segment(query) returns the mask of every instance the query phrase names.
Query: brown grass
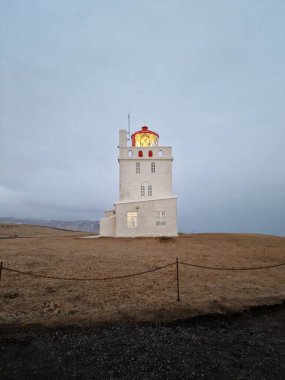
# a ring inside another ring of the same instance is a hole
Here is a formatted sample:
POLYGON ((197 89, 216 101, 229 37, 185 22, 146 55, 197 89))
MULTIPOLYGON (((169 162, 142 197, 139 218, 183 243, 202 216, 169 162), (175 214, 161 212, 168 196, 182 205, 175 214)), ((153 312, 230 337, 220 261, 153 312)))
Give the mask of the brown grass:
MULTIPOLYGON (((181 302, 176 302, 176 280, 175 266, 141 276, 105 282, 73 282, 58 280, 38 279, 20 275, 3 270, 0 286, 0 323, 57 325, 70 324, 98 324, 119 322, 166 321, 194 316, 208 313, 240 311, 252 306, 282 302, 285 298, 285 267, 250 271, 217 271, 186 267, 180 265, 180 288, 181 302)), ((0 239, 0 258, 5 266, 25 271, 64 277, 100 277, 121 275, 151 269, 174 261, 177 256, 179 260, 208 266, 237 267, 265 266, 285 261, 285 238, 271 236, 247 234, 205 234, 185 235, 171 239, 139 238, 135 239, 118 238, 81 239, 82 234, 40 227, 16 225, 16 235, 32 237, 0 239)), ((0 226, 0 236, 7 236, 7 231, 13 227, 0 226)))
MULTIPOLYGON (((12 224, 0 224, 0 239, 20 238, 27 237, 38 237, 36 238, 50 236, 56 237, 65 236, 83 236, 84 233, 80 232, 76 232, 62 229, 43 227, 34 225, 12 224)), ((89 235, 87 232, 85 235, 89 235)))

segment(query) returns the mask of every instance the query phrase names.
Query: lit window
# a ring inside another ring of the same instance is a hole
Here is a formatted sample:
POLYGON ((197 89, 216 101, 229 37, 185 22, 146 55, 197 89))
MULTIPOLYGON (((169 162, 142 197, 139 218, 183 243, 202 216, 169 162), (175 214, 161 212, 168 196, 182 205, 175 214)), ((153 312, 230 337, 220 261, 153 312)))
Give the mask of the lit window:
POLYGON ((150 150, 148 153, 149 158, 150 157, 153 157, 153 152, 150 150))
POLYGON ((137 212, 127 212, 127 227, 129 228, 133 228, 137 227, 137 212))
POLYGON ((158 135, 157 135, 153 133, 148 133, 141 132, 143 133, 136 133, 135 136, 135 146, 140 147, 153 147, 158 145, 158 135))
POLYGON ((136 173, 140 173, 140 163, 136 163, 136 173))
POLYGON ((155 173, 155 164, 153 161, 151 164, 151 173, 155 173))
POLYGON ((145 186, 141 186, 141 196, 145 196, 145 186))
POLYGON ((166 225, 166 212, 164 211, 156 211, 156 226, 163 227, 167 226, 166 225))
POLYGON ((148 187, 148 196, 152 196, 152 187, 150 184, 148 187))
POLYGON ((143 157, 143 152, 140 150, 138 153, 138 157, 143 157))

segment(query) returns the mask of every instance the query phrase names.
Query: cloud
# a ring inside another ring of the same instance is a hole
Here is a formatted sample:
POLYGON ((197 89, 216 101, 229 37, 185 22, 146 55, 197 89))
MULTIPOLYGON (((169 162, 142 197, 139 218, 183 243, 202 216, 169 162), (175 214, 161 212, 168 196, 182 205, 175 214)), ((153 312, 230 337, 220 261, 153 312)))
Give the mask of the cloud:
POLYGON ((96 219, 118 199, 119 179, 117 157, 118 129, 127 127, 127 113, 131 113, 131 131, 139 129, 145 120, 153 130, 159 132, 161 145, 172 145, 174 157, 173 170, 174 188, 179 198, 178 214, 182 231, 247 231, 285 233, 283 214, 285 214, 284 195, 285 173, 283 169, 285 130, 284 126, 285 82, 284 24, 285 6, 284 2, 231 2, 225 1, 183 2, 141 2, 107 3, 71 1, 65 2, 4 2, 0 3, 1 45, 2 59, 0 63, 1 84, 0 95, 1 106, 0 115, 0 214, 6 216, 70 219, 82 218, 96 219))

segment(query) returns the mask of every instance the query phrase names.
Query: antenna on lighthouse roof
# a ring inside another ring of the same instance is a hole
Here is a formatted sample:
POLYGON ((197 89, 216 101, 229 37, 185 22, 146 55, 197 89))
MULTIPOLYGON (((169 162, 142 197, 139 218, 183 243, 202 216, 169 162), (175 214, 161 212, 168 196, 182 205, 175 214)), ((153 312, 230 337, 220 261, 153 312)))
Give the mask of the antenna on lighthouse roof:
POLYGON ((128 114, 128 140, 129 142, 131 137, 130 134, 130 114, 128 114))

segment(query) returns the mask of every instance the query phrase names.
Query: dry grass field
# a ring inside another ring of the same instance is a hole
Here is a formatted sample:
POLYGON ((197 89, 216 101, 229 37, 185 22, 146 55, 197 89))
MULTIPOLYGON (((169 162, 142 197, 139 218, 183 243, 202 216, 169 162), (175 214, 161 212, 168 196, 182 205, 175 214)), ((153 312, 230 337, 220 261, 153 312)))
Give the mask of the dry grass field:
MULTIPOLYGON (((89 281, 69 281, 35 278, 18 274, 3 270, 0 285, 0 323, 21 325, 40 324, 48 326, 57 325, 123 323, 147 321, 169 321, 210 313, 223 313, 243 310, 252 306, 279 303, 285 300, 285 266, 268 269, 248 271, 219 271, 202 269, 179 265, 180 285, 180 302, 176 302, 176 265, 158 271, 139 276, 116 280, 95 282, 89 281)), ((176 256, 181 261, 202 265, 220 267, 248 267, 265 266, 285 262, 285 238, 264 235, 242 234, 203 234, 183 235, 173 239, 139 238, 135 239, 123 238, 116 239, 106 238, 83 239, 84 234, 34 226, 13 225, 0 225, 0 259, 4 266, 19 270, 54 276, 90 278, 116 276, 149 270, 175 261, 176 256)))
MULTIPOLYGON (((11 224, 0 224, 0 239, 20 237, 20 238, 27 237, 36 237, 38 238, 50 236, 56 237, 65 236, 84 236, 85 233, 65 230, 61 229, 44 227, 40 226, 33 225, 11 224)), ((87 232, 85 235, 88 235, 87 232)))

